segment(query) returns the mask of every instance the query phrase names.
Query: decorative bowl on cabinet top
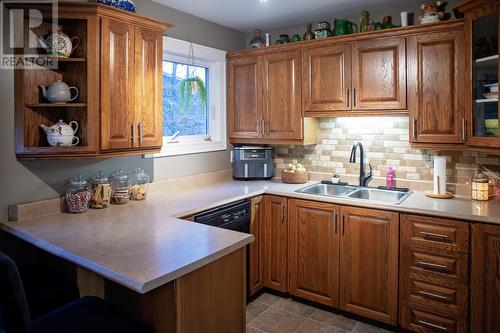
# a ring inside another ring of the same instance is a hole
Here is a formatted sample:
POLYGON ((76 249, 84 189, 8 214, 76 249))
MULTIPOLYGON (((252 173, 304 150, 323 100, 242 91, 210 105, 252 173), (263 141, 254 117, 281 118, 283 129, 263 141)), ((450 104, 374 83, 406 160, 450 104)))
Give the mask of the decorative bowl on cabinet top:
POLYGON ((69 87, 66 83, 61 81, 62 80, 58 80, 50 84, 48 87, 46 87, 41 85, 39 86, 42 92, 42 96, 46 99, 51 103, 64 103, 74 101, 78 97, 79 93, 78 89, 75 87, 69 87), (71 98, 71 89, 75 89, 75 96, 71 98))
POLYGON ((51 126, 41 125, 39 126, 43 129, 47 136, 47 140, 50 146, 57 147, 69 147, 78 145, 80 139, 74 135, 78 129, 78 124, 76 121, 72 121, 67 125, 63 120, 59 120, 59 122, 51 126))
POLYGON ((80 45, 81 41, 79 37, 75 36, 70 38, 62 31, 62 26, 57 26, 56 32, 52 32, 45 38, 38 36, 37 38, 39 43, 49 56, 64 58, 69 58, 74 50, 80 45))

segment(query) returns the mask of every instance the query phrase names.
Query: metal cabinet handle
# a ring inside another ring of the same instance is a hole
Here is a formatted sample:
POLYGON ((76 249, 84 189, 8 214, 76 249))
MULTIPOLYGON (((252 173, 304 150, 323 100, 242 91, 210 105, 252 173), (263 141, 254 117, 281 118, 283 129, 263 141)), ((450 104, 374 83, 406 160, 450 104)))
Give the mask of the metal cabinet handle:
POLYGON ((334 233, 337 234, 337 218, 336 211, 334 211, 333 214, 333 223, 334 233))
POLYGON ((438 325, 422 320, 418 320, 419 323, 430 327, 445 331, 448 331, 447 328, 442 326, 438 325))
POLYGON ((447 300, 447 297, 437 294, 426 291, 420 290, 418 292, 423 295, 432 297, 440 299, 447 300))
POLYGON ((431 263, 423 261, 419 261, 418 264, 423 266, 427 266, 427 267, 439 269, 448 270, 448 266, 444 265, 431 263))
POLYGON ((413 129, 412 127, 413 133, 413 139, 416 140, 417 134, 417 122, 416 118, 413 118, 413 127, 412 125, 413 129))
POLYGON ((143 123, 141 120, 138 124, 139 136, 139 145, 142 145, 143 139, 143 123))
POLYGON ((257 136, 260 136, 261 135, 260 130, 260 120, 257 120, 256 128, 257 136))
POLYGON ((431 238, 448 239, 448 235, 442 234, 440 234, 429 232, 422 231, 418 233, 425 238, 431 238))
POLYGON ((356 90, 354 87, 353 92, 353 107, 356 107, 356 90))
POLYGON ((130 125, 131 129, 131 137, 132 145, 135 141, 135 123, 133 122, 132 121, 130 125))
POLYGON ((266 135, 265 128, 265 121, 263 118, 262 123, 262 135, 264 136, 266 135))
POLYGON ((462 118, 462 139, 465 143, 466 137, 466 123, 465 118, 462 118))
POLYGON ((281 223, 284 223, 285 219, 285 204, 282 204, 281 207, 282 210, 281 215, 281 223))
POLYGON ((341 217, 342 222, 341 220, 341 229, 342 237, 345 233, 345 217, 343 214, 341 217))
POLYGON ((348 88, 347 90, 347 97, 346 99, 347 103, 347 107, 349 107, 350 103, 349 99, 350 101, 350 92, 348 88))

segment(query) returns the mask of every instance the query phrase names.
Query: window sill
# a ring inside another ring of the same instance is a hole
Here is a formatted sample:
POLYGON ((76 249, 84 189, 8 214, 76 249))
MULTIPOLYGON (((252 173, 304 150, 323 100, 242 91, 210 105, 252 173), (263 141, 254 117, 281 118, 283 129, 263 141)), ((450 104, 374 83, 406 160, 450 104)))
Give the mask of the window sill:
POLYGON ((153 154, 145 154, 144 157, 147 158, 159 158, 163 157, 184 155, 193 154, 212 152, 219 151, 223 151, 227 149, 227 142, 203 142, 205 143, 181 144, 177 143, 171 144, 163 144, 161 153, 153 154))

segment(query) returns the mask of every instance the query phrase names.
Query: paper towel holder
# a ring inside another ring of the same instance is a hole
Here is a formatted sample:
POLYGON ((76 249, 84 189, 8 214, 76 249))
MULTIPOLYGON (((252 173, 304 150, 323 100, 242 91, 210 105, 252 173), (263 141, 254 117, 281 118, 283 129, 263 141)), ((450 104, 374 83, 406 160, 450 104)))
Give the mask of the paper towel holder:
MULTIPOLYGON (((452 192, 446 191, 445 193, 439 194, 435 194, 433 190, 429 190, 425 192, 425 195, 432 198, 441 199, 450 199, 454 197, 454 195, 452 192)), ((438 192, 440 192, 439 187, 439 179, 438 181, 438 192)), ((439 176, 437 176, 438 180, 439 178, 439 176)))

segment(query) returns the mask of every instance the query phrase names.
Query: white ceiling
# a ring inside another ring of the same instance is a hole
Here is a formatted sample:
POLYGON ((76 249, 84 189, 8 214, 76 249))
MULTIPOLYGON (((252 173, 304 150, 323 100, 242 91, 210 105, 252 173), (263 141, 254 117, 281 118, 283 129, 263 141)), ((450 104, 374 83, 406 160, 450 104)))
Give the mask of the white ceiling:
POLYGON ((269 29, 295 25, 310 21, 314 22, 320 19, 331 19, 335 17, 346 17, 360 14, 362 9, 366 9, 381 12, 385 10, 405 8, 405 5, 415 6, 424 1, 408 0, 268 0, 264 2, 260 0, 152 0, 173 8, 245 33, 251 31, 256 28, 269 29))

